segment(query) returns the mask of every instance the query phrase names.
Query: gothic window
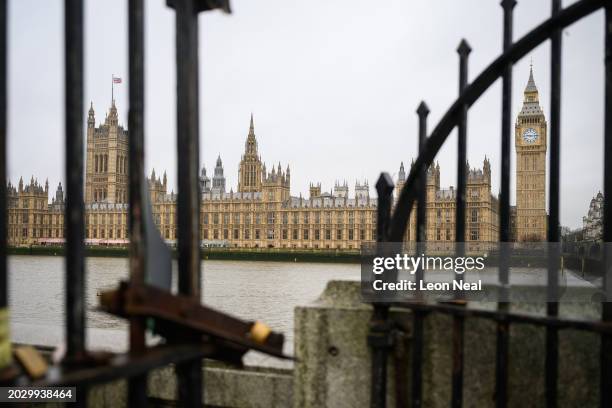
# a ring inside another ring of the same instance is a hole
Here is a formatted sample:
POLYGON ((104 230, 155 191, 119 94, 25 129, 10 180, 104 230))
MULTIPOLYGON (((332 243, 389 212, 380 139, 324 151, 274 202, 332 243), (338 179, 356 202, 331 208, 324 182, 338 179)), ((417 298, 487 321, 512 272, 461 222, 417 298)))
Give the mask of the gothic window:
POLYGON ((331 238, 331 231, 330 229, 326 229, 325 232, 325 240, 330 240, 331 238))
POLYGON ((309 214, 308 212, 304 212, 304 224, 308 224, 309 222, 309 214))
POLYGON ((98 173, 98 157, 96 154, 94 157, 94 172, 98 173))
POLYGON ((287 239, 287 229, 283 229, 282 232, 282 238, 283 240, 287 239))
POLYGON ((479 230, 477 229, 472 229, 470 233, 470 239, 473 241, 477 241, 479 238, 479 230))
POLYGON ((282 214, 282 222, 284 225, 288 224, 288 215, 286 212, 282 214))
POLYGON ((209 215, 208 213, 204 213, 203 216, 203 224, 206 225, 209 223, 209 215))
POLYGON ((297 240, 298 238, 298 230, 299 229, 295 228, 292 230, 292 234, 293 240, 297 240))
POLYGON ((235 239, 235 240, 239 239, 239 231, 238 229, 234 229, 233 232, 233 239, 235 239))
POLYGON ((315 229, 314 233, 315 233, 314 237, 316 237, 313 239, 317 240, 320 240, 320 231, 319 229, 315 229))
POLYGON ((336 239, 338 240, 342 240, 343 238, 342 229, 337 229, 336 239))
POLYGON ((275 213, 273 212, 268 212, 267 217, 267 223, 270 224, 274 224, 275 220, 275 213))
POLYGON ((471 212, 471 222, 473 223, 477 223, 478 221, 478 210, 476 209, 472 209, 471 212))
POLYGON ((260 238, 260 231, 259 229, 255 229, 255 239, 259 240, 260 238))
POLYGON ((309 232, 306 228, 304 231, 303 229, 303 238, 304 240, 308 240, 309 238, 309 232))
POLYGON ((250 231, 249 229, 245 229, 244 232, 244 238, 248 240, 249 238, 250 240, 250 231))
POLYGON ((274 230, 273 228, 269 228, 267 231, 267 238, 270 239, 274 239, 274 230))
POLYGON ((353 240, 354 238, 354 231, 351 227, 348 231, 348 240, 353 240))

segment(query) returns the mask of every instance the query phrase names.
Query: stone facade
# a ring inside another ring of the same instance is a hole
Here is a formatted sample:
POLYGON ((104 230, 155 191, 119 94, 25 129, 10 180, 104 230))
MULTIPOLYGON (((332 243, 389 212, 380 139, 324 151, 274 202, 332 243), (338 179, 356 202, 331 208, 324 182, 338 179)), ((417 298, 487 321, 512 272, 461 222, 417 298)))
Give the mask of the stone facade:
MULTIPOLYGON (((207 176, 206 169, 202 169, 200 183, 202 201, 200 220, 202 242, 204 246, 217 246, 245 248, 328 249, 359 249, 362 242, 374 241, 376 232, 376 199, 370 198, 367 183, 356 183, 354 198, 349 197, 347 184, 337 184, 332 192, 321 192, 319 183, 317 188, 311 188, 309 197, 292 196, 290 190, 291 178, 289 165, 284 171, 280 163, 268 171, 259 154, 252 115, 244 151, 239 166, 238 189, 227 191, 222 160, 218 156, 212 180, 207 176)), ((158 225, 164 239, 173 244, 176 238, 176 195, 172 192, 168 193, 164 183, 153 175, 149 180, 150 190, 156 190, 152 197, 154 222, 158 225)))
POLYGON ((117 109, 113 100, 110 110, 105 119, 104 123, 97 127, 95 125, 95 115, 92 103, 88 113, 86 149, 86 166, 85 203, 128 203, 128 132, 119 123, 117 109))
MULTIPOLYGON (((354 198, 349 197, 347 184, 337 184, 332 192, 322 192, 319 183, 308 198, 290 195, 290 170, 288 165, 284 171, 279 163, 268 171, 259 154, 252 116, 244 152, 240 163, 238 189, 227 191, 222 159, 218 157, 212 179, 208 177, 203 167, 200 178, 201 202, 201 236, 203 246, 251 248, 358 249, 361 243, 374 240, 376 227, 376 200, 370 197, 368 183, 356 183, 354 198)), ((116 106, 114 100, 104 122, 96 127, 94 109, 90 107, 87 125, 87 147, 85 185, 85 223, 86 243, 90 245, 126 245, 128 236, 128 191, 127 130, 119 124, 116 106)), ((64 198, 61 184, 55 197, 49 205, 48 183, 44 188, 33 178, 30 185, 24 187, 21 180, 18 189, 9 183, 9 244, 14 246, 42 244, 61 244, 64 238, 63 223, 64 198)), ((177 231, 176 205, 177 195, 168 189, 166 173, 159 177, 153 172, 147 179, 154 221, 164 239, 170 244, 175 244, 177 231)))
MULTIPOLYGON (((466 230, 465 237, 458 242, 466 242, 466 248, 472 251, 485 251, 494 248, 497 244, 499 233, 498 199, 491 194, 491 170, 490 161, 485 156, 482 169, 472 168, 467 162, 466 213, 466 230)), ((427 251, 432 252, 450 252, 454 251, 455 233, 456 189, 452 186, 445 188, 440 188, 440 165, 437 163, 429 168, 427 174, 427 195, 426 228, 427 251)), ((411 214, 409 225, 405 237, 405 241, 416 242, 416 208, 411 214)), ((396 189, 396 198, 405 182, 405 168, 401 162, 396 189)))
MULTIPOLYGON (((368 181, 356 182, 352 198, 347 182, 337 183, 331 192, 323 192, 320 183, 310 183, 309 197, 291 196, 291 172, 289 167, 273 166, 268 170, 259 153, 252 114, 250 124, 239 166, 237 190, 227 188, 221 156, 217 158, 211 180, 203 167, 200 178, 201 206, 200 222, 202 245, 241 248, 330 249, 359 249, 362 243, 374 241, 376 236, 376 199, 369 196, 368 181)), ((87 124, 87 148, 85 181, 86 239, 88 244, 126 245, 128 236, 127 204, 128 200, 128 131, 120 124, 114 100, 104 122, 96 127, 94 109, 90 107, 87 124)), ((511 208, 513 241, 540 241, 546 238, 545 178, 546 174, 546 123, 531 70, 524 96, 524 104, 515 124, 517 206, 511 208)), ((9 245, 55 244, 63 242, 63 216, 64 200, 61 184, 49 205, 48 184, 43 187, 33 178, 26 187, 21 179, 17 188, 9 183, 9 245)), ((498 239, 499 218, 497 198, 491 192, 491 168, 489 160, 485 157, 482 168, 473 168, 467 163, 466 236, 461 239, 473 251, 486 251, 494 247, 498 239)), ((428 250, 452 251, 455 240, 456 189, 440 187, 440 166, 437 162, 428 169, 427 184, 427 234, 428 250)), ((163 238, 171 245, 177 241, 176 194, 168 189, 166 173, 159 177, 154 172, 147 178, 154 220, 163 238)), ((416 211, 412 211, 405 238, 407 242, 416 242, 416 211)), ((402 162, 398 175, 395 197, 405 184, 406 173, 402 162)))
POLYGON ((547 123, 539 103, 539 94, 533 76, 533 72, 531 68, 529 79, 524 92, 523 106, 517 118, 515 125, 516 171, 516 240, 520 242, 529 241, 545 241, 547 226, 546 199, 546 163, 547 141, 547 123))
POLYGON ((600 190, 596 196, 592 198, 587 215, 583 217, 583 239, 587 241, 597 241, 603 239, 603 205, 604 197, 600 190))

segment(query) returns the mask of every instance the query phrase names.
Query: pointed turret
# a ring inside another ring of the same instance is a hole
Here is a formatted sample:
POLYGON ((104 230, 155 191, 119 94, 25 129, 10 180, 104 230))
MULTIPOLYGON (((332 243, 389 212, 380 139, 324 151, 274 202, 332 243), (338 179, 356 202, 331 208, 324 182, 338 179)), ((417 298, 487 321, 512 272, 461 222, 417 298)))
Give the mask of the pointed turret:
POLYGON ((90 108, 88 112, 88 121, 87 121, 89 129, 90 128, 94 128, 95 126, 95 113, 93 107, 93 102, 90 102, 90 108))
POLYGON ((253 114, 251 113, 249 130, 246 142, 245 143, 245 155, 251 155, 256 156, 257 154, 257 143, 255 134, 254 129, 254 123, 253 114))
POLYGON ((117 108, 115 104, 115 100, 113 99, 109 112, 106 117, 105 122, 105 124, 112 126, 118 126, 118 117, 117 108))
POLYGON ((533 72, 533 63, 530 66, 530 72, 528 81, 524 91, 524 96, 523 105, 518 117, 525 116, 539 116, 544 114, 539 104, 539 93, 537 87, 535 83, 533 72))
POLYGON ((400 165, 400 167, 398 175, 398 181, 400 182, 404 182, 405 180, 405 170, 403 160, 400 165))
POLYGON ((527 85, 524 92, 527 93, 534 92, 538 93, 538 90, 535 83, 533 75, 533 66, 534 65, 530 64, 530 73, 527 85))

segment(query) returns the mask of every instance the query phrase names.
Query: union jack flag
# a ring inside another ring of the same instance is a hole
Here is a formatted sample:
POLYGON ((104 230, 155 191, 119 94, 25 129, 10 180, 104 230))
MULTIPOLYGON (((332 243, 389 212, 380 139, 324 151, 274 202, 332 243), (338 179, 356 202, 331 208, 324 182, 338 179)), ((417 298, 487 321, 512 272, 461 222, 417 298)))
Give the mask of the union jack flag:
POLYGON ((122 83, 122 78, 120 77, 113 77, 112 79, 114 84, 118 84, 122 83))

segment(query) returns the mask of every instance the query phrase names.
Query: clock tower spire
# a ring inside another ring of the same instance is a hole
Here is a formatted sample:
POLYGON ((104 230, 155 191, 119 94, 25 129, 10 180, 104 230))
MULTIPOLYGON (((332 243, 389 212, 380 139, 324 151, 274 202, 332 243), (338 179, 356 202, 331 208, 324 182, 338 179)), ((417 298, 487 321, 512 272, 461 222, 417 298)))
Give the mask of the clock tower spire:
POLYGON ((539 102, 539 94, 535 82, 533 72, 533 68, 531 64, 529 78, 524 91, 523 106, 516 120, 515 129, 516 169, 516 240, 522 242, 545 241, 547 217, 546 210, 546 162, 547 140, 547 124, 539 102))

